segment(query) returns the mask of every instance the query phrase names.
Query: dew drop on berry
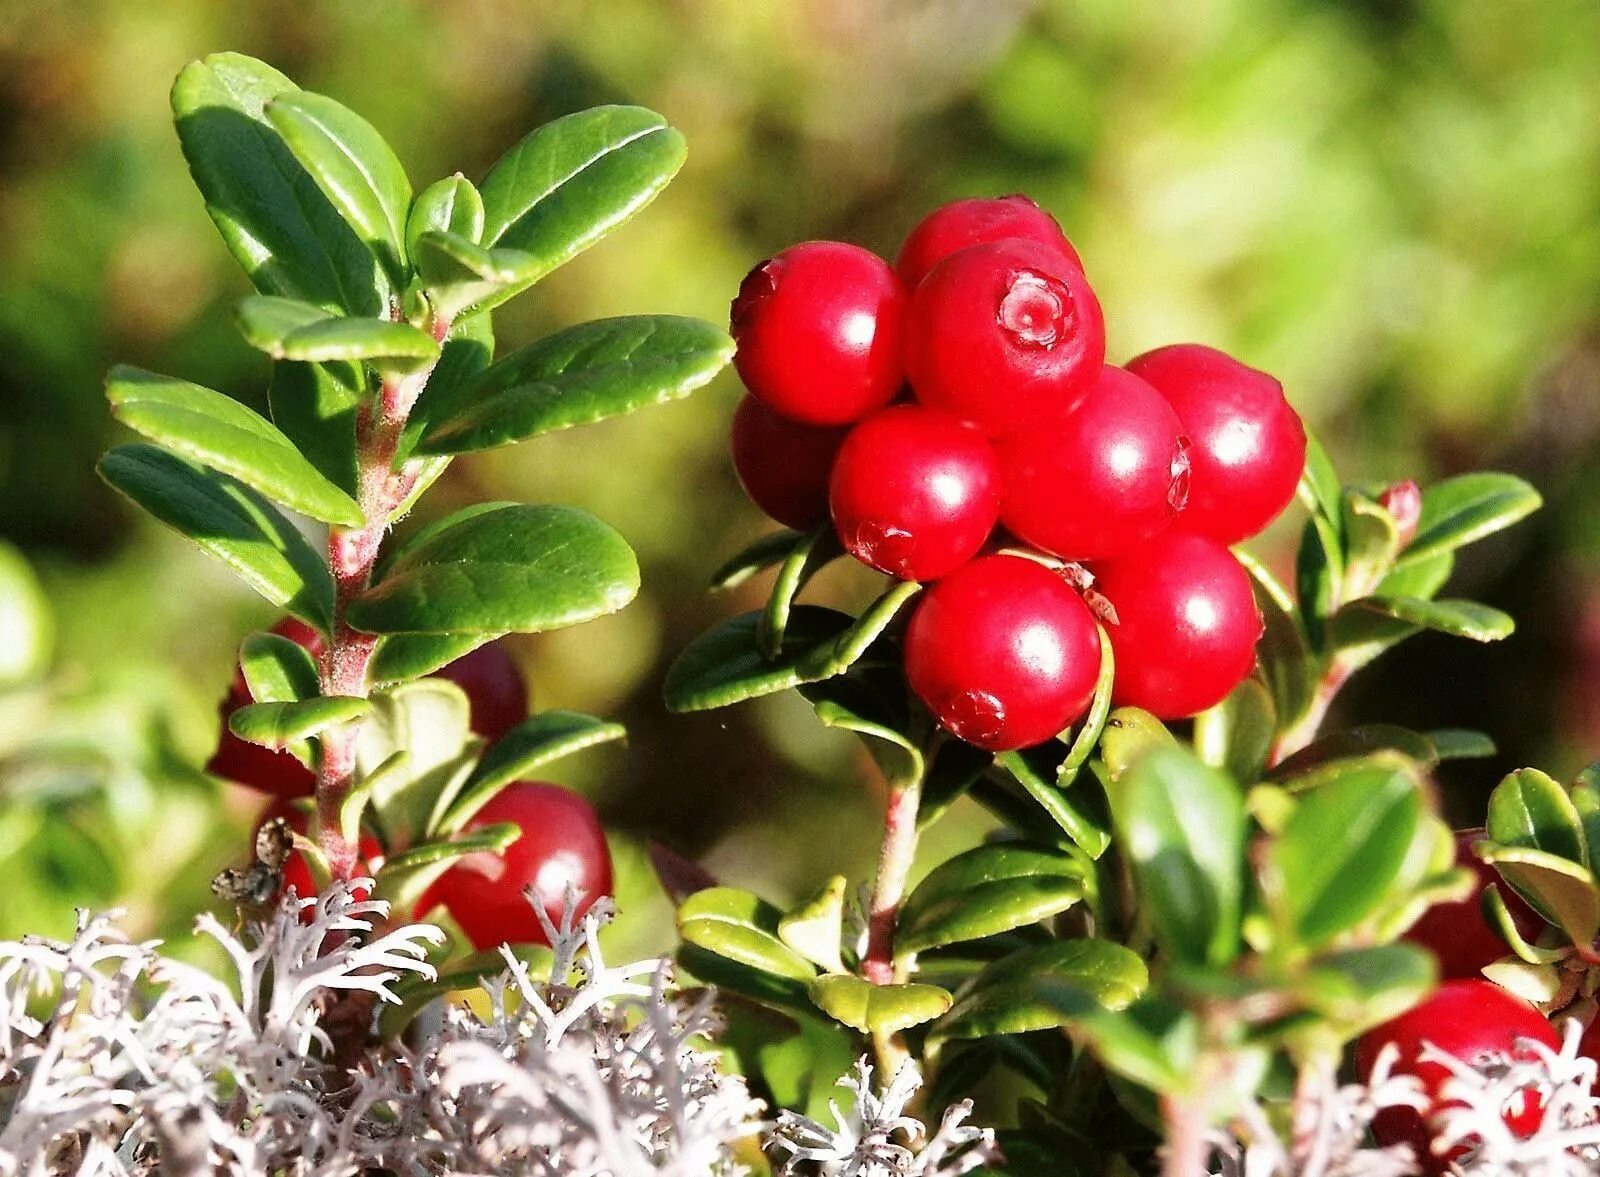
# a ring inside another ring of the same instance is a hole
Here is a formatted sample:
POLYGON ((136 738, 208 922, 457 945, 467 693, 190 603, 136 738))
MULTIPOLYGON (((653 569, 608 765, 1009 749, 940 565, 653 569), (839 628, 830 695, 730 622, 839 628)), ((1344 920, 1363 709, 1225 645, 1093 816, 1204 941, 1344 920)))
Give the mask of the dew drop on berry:
POLYGON ((999 306, 998 321, 1003 330, 1020 345, 1049 349, 1055 346, 1070 330, 1072 313, 1071 297, 1064 284, 1045 275, 1030 271, 1020 271, 1013 279, 999 306))

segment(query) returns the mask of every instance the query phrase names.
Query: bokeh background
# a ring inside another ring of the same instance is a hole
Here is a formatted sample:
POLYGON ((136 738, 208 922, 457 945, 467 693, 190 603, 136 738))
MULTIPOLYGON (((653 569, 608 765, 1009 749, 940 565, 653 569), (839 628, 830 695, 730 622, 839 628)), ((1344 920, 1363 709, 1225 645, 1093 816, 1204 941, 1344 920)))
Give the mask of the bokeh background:
MULTIPOLYGON (((603 100, 637 101, 665 112, 691 143, 684 174, 646 214, 497 316, 502 348, 580 318, 653 310, 722 319, 741 275, 758 258, 803 237, 843 237, 891 254, 923 210, 954 196, 1026 191, 1059 216, 1080 248, 1108 311, 1115 360, 1176 339, 1213 342, 1280 376, 1349 479, 1430 478, 1486 464, 1523 473, 1547 495, 1547 511, 1462 561, 1456 588, 1515 611, 1522 628, 1497 648, 1418 638, 1351 686, 1344 717, 1483 728, 1499 742, 1497 760, 1455 766, 1443 786, 1453 815, 1466 822, 1502 770, 1530 762, 1567 775, 1600 754, 1600 21, 1591 0, 586 0, 0 0, 0 693, 0 936, 64 929, 74 904, 127 906, 139 931, 181 933, 218 867, 241 859, 258 803, 202 775, 238 638, 274 619, 223 570, 131 511, 95 479, 92 463, 114 436, 99 381, 114 360, 170 371, 261 404, 266 362, 235 336, 230 307, 246 289, 190 186, 166 110, 170 79, 189 58, 227 47, 257 55, 365 113, 393 142, 418 185, 457 169, 474 176, 537 122, 603 100)), ((822 730, 799 701, 780 697, 703 717, 672 718, 658 702, 666 662, 697 631, 762 590, 712 597, 702 588, 715 563, 764 527, 739 493, 726 456, 725 429, 739 390, 731 374, 689 402, 454 464, 427 511, 490 497, 574 503, 617 525, 642 554, 644 595, 616 618, 514 645, 542 706, 576 707, 625 720, 631 744, 574 761, 560 778, 595 798, 618 841, 627 940, 660 948, 672 932, 639 850, 653 836, 739 883, 787 900, 836 871, 865 876, 876 836, 878 787, 849 738, 822 730)), ((976 840, 986 823, 962 808, 937 833, 949 845, 976 840)), ((1262 554, 1284 560, 1288 535, 1268 535, 1262 554)))

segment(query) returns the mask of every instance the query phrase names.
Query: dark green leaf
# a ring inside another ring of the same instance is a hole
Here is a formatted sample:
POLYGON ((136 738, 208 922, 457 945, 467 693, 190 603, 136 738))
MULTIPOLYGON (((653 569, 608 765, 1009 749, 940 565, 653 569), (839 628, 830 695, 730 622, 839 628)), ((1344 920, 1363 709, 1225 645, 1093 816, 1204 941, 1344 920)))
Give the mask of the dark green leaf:
POLYGON ((690 943, 682 943, 678 949, 677 960, 682 972, 702 983, 715 986, 720 992, 731 993, 784 1010, 814 1012, 805 981, 783 976, 748 965, 690 943))
POLYGON ((1006 770, 1073 842, 1092 858, 1098 859, 1110 844, 1111 834, 1109 815, 1086 803, 1085 798, 1090 794, 1085 782, 1079 782, 1069 789, 1062 789, 1056 783, 1056 766, 1043 763, 1055 751, 1046 744, 1040 748, 1008 752, 997 757, 995 763, 1006 770))
POLYGON ((1587 864, 1588 858, 1585 835, 1579 812, 1563 787, 1547 775, 1535 769, 1522 769, 1509 774, 1495 788, 1488 802, 1487 835, 1490 840, 1508 846, 1538 849, 1576 863, 1587 864))
POLYGON ((243 298, 236 307, 235 316, 240 332, 249 345, 270 354, 281 354, 283 342, 288 336, 304 327, 341 317, 318 304, 302 300, 272 295, 259 294, 243 298))
POLYGON ((1086 1039, 1108 1069, 1144 1087, 1169 1094, 1189 1091, 1200 1077, 1196 1066, 1201 1050, 1201 1028, 1194 1013, 1156 996, 1143 997, 1122 1011, 1107 1009, 1092 993, 1069 982, 1047 978, 1032 984, 1032 1000, 1059 1012, 1076 1032, 1086 1039))
POLYGON ((1148 984, 1148 970, 1137 953, 1119 944, 1097 939, 1059 940, 1018 951, 988 965, 958 996, 953 1006, 931 1033, 941 1039, 985 1038, 1057 1028, 1070 1020, 1059 1004, 1040 999, 1040 985, 1046 982, 1065 984, 1109 1009, 1122 1009, 1138 998, 1148 984))
POLYGON ((319 363, 343 361, 364 361, 383 372, 408 373, 426 368, 440 356, 440 345, 430 334, 406 323, 383 318, 326 318, 293 330, 276 345, 265 349, 274 359, 319 363))
POLYGON ((253 701, 260 703, 295 702, 312 698, 319 694, 320 684, 318 669, 310 653, 299 643, 275 633, 255 633, 245 639, 240 650, 239 665, 253 701))
MULTIPOLYGON (((686 150, 682 137, 658 115, 636 106, 602 106, 563 117, 534 130, 497 162, 480 185, 486 214, 481 244, 527 251, 540 262, 530 282, 558 267, 637 213, 659 193, 682 166, 686 150)), ((501 301, 515 291, 507 291, 493 301, 501 301)))
POLYGON ((339 363, 323 365, 275 362, 267 395, 273 421, 321 475, 352 497, 359 492, 356 447, 356 422, 366 391, 366 377, 360 365, 339 363))
POLYGON ((1378 584, 1375 595, 1383 597, 1404 597, 1432 599, 1448 581, 1454 569, 1454 556, 1449 552, 1440 552, 1435 555, 1403 565, 1388 573, 1378 584))
POLYGON ((1260 681, 1250 678, 1240 684, 1219 704, 1196 717, 1194 729, 1195 748, 1203 761, 1226 772, 1236 780, 1251 782, 1259 780, 1266 766, 1277 729, 1276 713, 1271 695, 1260 681))
POLYGON ((1502 846, 1492 841, 1474 846, 1480 858, 1494 866, 1506 882, 1545 919, 1563 930, 1575 944, 1590 945, 1600 931, 1600 890, 1588 867, 1539 849, 1502 846))
POLYGON ((439 314, 448 319, 471 307, 490 302, 500 293, 518 291, 532 284, 542 273, 540 259, 524 251, 507 248, 487 248, 457 233, 441 230, 430 230, 418 236, 414 249, 415 261, 427 293, 439 314))
POLYGON ((488 449, 631 412, 686 396, 716 375, 732 357, 733 343, 723 330, 696 319, 661 315, 609 319, 576 325, 506 356, 461 388, 449 412, 434 411, 433 422, 419 445, 423 453, 459 453, 488 449))
POLYGON ((299 533, 262 496, 231 477, 201 467, 148 444, 118 446, 103 457, 98 468, 108 483, 162 522, 187 536, 221 560, 264 597, 325 631, 332 615, 333 583, 326 564, 299 533))
POLYGON ((1071 742, 1067 754, 1058 767, 1055 780, 1058 788, 1064 789, 1072 784, 1100 741, 1110 714, 1115 676, 1115 658, 1112 645, 1104 627, 1099 626, 1101 663, 1094 692, 1089 709, 1071 742))
POLYGON ((1292 599, 1263 566, 1239 552, 1243 564, 1251 574, 1265 630, 1258 646, 1258 657, 1262 676, 1271 694, 1280 727, 1287 727, 1304 715, 1311 703, 1321 674, 1321 661, 1314 655, 1292 599))
POLYGON ((411 203, 411 184, 393 150, 369 122, 334 100, 318 94, 298 91, 282 94, 266 104, 265 113, 295 157, 317 183, 322 192, 376 254, 396 288, 404 285, 407 273, 403 226, 411 203))
POLYGON ((920 745, 904 730, 907 725, 906 717, 886 702, 882 694, 850 676, 841 676, 808 687, 803 693, 812 704, 819 720, 827 726, 858 733, 891 788, 903 788, 920 782, 926 769, 920 745))
POLYGON ((1409 762, 1380 757, 1357 763, 1300 796, 1282 832, 1269 845, 1265 883, 1271 903, 1280 911, 1292 935, 1305 947, 1317 948, 1360 925, 1383 905, 1406 863, 1423 813, 1422 782, 1409 762))
POLYGON ((975 783, 994 762, 993 755, 952 737, 939 742, 927 768, 921 794, 918 816, 918 828, 923 831, 945 814, 952 804, 975 783))
POLYGON ((511 505, 454 516, 422 542, 414 543, 393 561, 377 584, 350 601, 346 616, 351 625, 373 633, 536 632, 573 625, 616 611, 633 599, 639 584, 638 566, 630 548, 613 529, 581 511, 565 507, 511 505))
POLYGON ((799 593, 814 575, 844 553, 835 529, 830 522, 817 528, 795 545, 779 565, 778 573, 761 618, 761 625, 758 631, 758 645, 764 657, 775 658, 782 647, 789 616, 799 593))
POLYGON ((426 676, 502 635, 491 632, 454 634, 394 634, 383 638, 369 668, 369 681, 379 685, 387 685, 426 676))
POLYGON ((1514 620, 1503 611, 1472 601, 1451 599, 1437 600, 1397 597, 1393 598, 1365 597, 1349 603, 1335 618, 1335 636, 1339 646, 1352 646, 1371 641, 1390 643, 1417 629, 1428 629, 1481 642, 1497 641, 1509 636, 1514 630, 1514 620), (1361 617, 1362 613, 1377 615, 1380 620, 1376 625, 1361 617), (1384 620, 1397 624, 1383 625, 1384 620))
POLYGON ((1437 967, 1430 952, 1414 944, 1391 944, 1347 950, 1320 957, 1295 986, 1300 995, 1315 1011, 1340 1023, 1341 1037, 1351 1037, 1394 1018, 1419 1003, 1437 983, 1437 967))
POLYGON ((1269 777, 1299 791, 1316 788, 1345 771, 1348 761, 1383 751, 1397 752, 1425 768, 1436 763, 1438 753, 1428 738, 1411 730, 1393 725, 1372 724, 1362 725, 1321 737, 1273 767, 1269 777))
POLYGON ((1493 758, 1497 750, 1493 739, 1484 733, 1467 729, 1435 729, 1423 734, 1434 746, 1436 756, 1441 761, 1493 758))
POLYGON ((891 1035, 938 1018, 950 1008, 952 999, 949 992, 937 986, 915 983, 877 985, 852 975, 831 974, 814 979, 809 986, 809 994, 816 1006, 841 1023, 865 1033, 891 1035))
POLYGON ((424 233, 435 232, 449 233, 474 243, 480 241, 484 223, 484 208, 482 198, 475 186, 458 172, 452 176, 434 182, 417 195, 406 222, 405 235, 408 256, 416 257, 418 240, 424 233))
POLYGON ((188 382, 127 367, 116 367, 108 374, 107 395, 116 417, 131 428, 194 461, 233 477, 298 512, 328 523, 357 526, 365 520, 356 502, 313 467, 279 429, 244 405, 220 393, 188 382))
POLYGON ((711 578, 710 587, 716 590, 730 590, 745 582, 766 568, 782 562, 797 545, 810 538, 798 532, 785 530, 761 537, 719 567, 711 578))
POLYGON ((693 894, 678 909, 677 922, 680 935, 686 942, 754 969, 795 980, 808 981, 816 975, 816 967, 781 941, 778 933, 782 912, 750 892, 730 887, 715 887, 693 894))
MULTIPOLYGON (((456 320, 441 350, 440 356, 408 418, 397 456, 402 461, 412 456, 423 434, 430 427, 436 413, 448 411, 450 405, 457 403, 462 389, 490 366, 494 350, 491 316, 487 314, 474 314, 456 320)), ((427 459, 441 469, 451 460, 448 456, 427 459)))
POLYGON ((350 696, 320 696, 294 702, 268 702, 249 704, 234 711, 229 718, 229 729, 241 739, 270 748, 280 748, 316 735, 327 728, 359 718, 371 709, 367 700, 350 696))
POLYGON ((434 883, 458 864, 464 869, 471 869, 467 864, 460 864, 460 860, 472 855, 498 855, 521 835, 520 827, 514 823, 504 822, 480 827, 447 841, 431 841, 413 847, 389 858, 379 874, 377 896, 388 900, 395 910, 412 911, 434 883))
POLYGON ((668 709, 678 712, 707 710, 789 689, 807 680, 798 666, 814 646, 847 631, 853 619, 837 611, 814 606, 798 606, 793 610, 786 634, 786 647, 779 658, 770 662, 761 656, 757 640, 761 614, 753 612, 731 618, 697 637, 683 650, 667 672, 664 692, 668 709))
POLYGON ((529 718, 512 729, 489 749, 438 827, 447 832, 459 829, 485 804, 506 785, 527 777, 540 767, 589 747, 626 738, 626 729, 620 724, 607 722, 572 711, 550 710, 529 718))
POLYGON ((1298 488, 1299 496, 1313 515, 1321 517, 1342 527, 1342 487, 1336 470, 1319 440, 1308 433, 1306 460, 1298 488))
POLYGON ((386 306, 390 289, 372 253, 328 200, 269 123, 264 105, 299 90, 287 77, 263 63, 238 54, 222 52, 192 63, 181 72, 172 90, 172 105, 181 146, 207 209, 227 245, 262 293, 296 298, 356 315, 380 315, 386 306))
POLYGON ((1238 785, 1177 745, 1153 748, 1133 763, 1109 793, 1119 842, 1131 864, 1157 939, 1181 962, 1213 966, 1229 964, 1239 951, 1246 824, 1244 801, 1238 785))
POLYGON ((1093 872, 1078 854, 1059 849, 1011 843, 996 843, 971 849, 937 866, 908 897, 900 915, 895 944, 898 953, 913 953, 953 943, 979 939, 1040 922, 1077 904, 1084 896, 1093 872))
POLYGON ((816 681, 842 674, 863 657, 871 645, 885 632, 904 606, 921 591, 923 585, 913 582, 900 582, 879 597, 846 629, 835 637, 814 645, 801 659, 800 672, 807 681, 816 681))
POLYGON ((1542 501, 1538 492, 1522 479, 1504 473, 1478 472, 1447 479, 1424 490, 1422 512, 1416 536, 1401 555, 1399 566, 1408 566, 1446 551, 1452 551, 1512 525, 1538 509, 1542 501))

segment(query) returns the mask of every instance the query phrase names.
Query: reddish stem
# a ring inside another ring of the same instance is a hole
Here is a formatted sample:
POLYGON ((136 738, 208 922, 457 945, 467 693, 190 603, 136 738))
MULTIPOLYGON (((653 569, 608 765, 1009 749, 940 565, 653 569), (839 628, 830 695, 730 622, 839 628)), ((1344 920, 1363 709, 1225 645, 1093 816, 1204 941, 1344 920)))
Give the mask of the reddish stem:
POLYGON ((1355 667, 1336 656, 1330 662, 1316 688, 1311 703, 1304 714, 1293 724, 1279 733, 1271 748, 1269 764, 1274 766, 1305 747, 1315 739, 1335 698, 1354 672, 1355 667))
POLYGON ((909 783, 891 785, 886 808, 885 825, 869 919, 867 948, 861 964, 863 976, 875 984, 890 984, 903 979, 904 962, 897 961, 893 948, 897 923, 917 845, 917 816, 920 803, 921 781, 917 779, 909 783))

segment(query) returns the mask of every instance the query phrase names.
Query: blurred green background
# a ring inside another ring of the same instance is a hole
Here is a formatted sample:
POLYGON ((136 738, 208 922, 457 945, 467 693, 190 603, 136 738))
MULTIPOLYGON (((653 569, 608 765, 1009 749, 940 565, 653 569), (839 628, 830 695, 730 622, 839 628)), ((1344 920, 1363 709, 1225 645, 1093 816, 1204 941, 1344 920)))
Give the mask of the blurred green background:
MULTIPOLYGON (((188 59, 226 47, 254 54, 363 112, 393 141, 417 184, 458 169, 473 177, 538 121, 604 100, 636 101, 663 111, 689 138, 685 173, 646 214, 497 316, 503 349, 576 319, 649 310, 722 319, 741 274, 760 257, 803 237, 843 237, 891 254, 920 213, 951 196, 1026 191, 1058 215, 1080 248, 1108 311, 1114 360, 1175 339, 1209 341, 1279 375, 1350 479, 1428 478, 1486 464, 1524 473, 1547 494, 1548 511, 1463 561, 1458 588, 1514 611, 1523 628, 1495 649, 1420 637, 1351 687, 1343 716, 1488 730, 1502 755, 1452 771, 1446 805, 1465 822, 1500 771, 1528 761, 1569 773, 1600 752, 1600 32, 1595 0, 585 0, 179 0, 0 0, 0 537, 0 918, 0 937, 70 926, 72 905, 127 904, 140 931, 184 929, 218 866, 241 859, 257 802, 201 775, 238 638, 274 619, 222 569, 129 510, 95 479, 92 462, 114 437, 99 382, 114 360, 180 374, 260 405, 267 362, 235 337, 230 307, 246 289, 190 186, 165 105, 171 78, 188 59)), ((783 697, 703 717, 670 718, 658 701, 665 663, 696 631, 761 593, 705 594, 711 568, 764 525, 738 492, 725 452, 725 427, 740 390, 731 375, 687 403, 457 463, 424 506, 431 515, 484 497, 571 502, 617 525, 642 554, 644 595, 618 617, 516 645, 541 706, 572 706, 625 720, 631 745, 575 762, 562 778, 595 798, 618 840, 628 941, 660 948, 672 933, 639 851, 654 836, 732 880, 786 900, 835 871, 864 877, 877 831, 878 786, 848 737, 823 731, 800 701, 783 697)), ((979 838, 986 821, 964 808, 945 820, 934 841, 953 846, 979 838)), ((1262 554, 1286 561, 1286 536, 1269 535, 1262 554)))

